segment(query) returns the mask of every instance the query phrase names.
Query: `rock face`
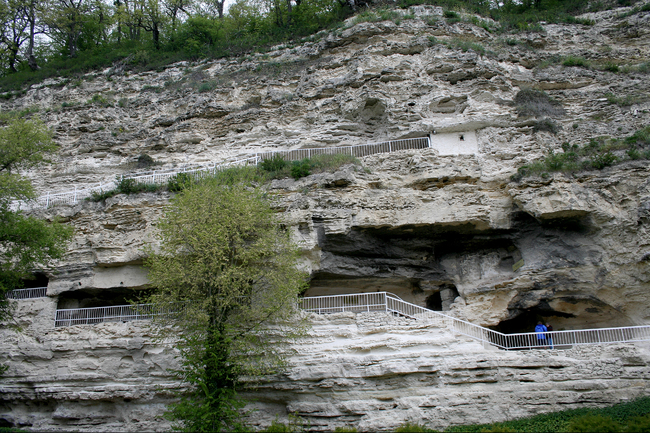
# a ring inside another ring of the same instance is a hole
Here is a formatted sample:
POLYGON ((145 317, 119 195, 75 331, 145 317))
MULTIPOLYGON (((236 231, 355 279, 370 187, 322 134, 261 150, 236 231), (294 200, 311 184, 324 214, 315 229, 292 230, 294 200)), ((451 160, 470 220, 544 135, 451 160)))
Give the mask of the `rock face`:
MULTIPOLYGON (((438 7, 417 6, 400 22, 355 22, 296 47, 278 47, 265 54, 193 64, 179 63, 157 73, 126 74, 111 69, 76 80, 50 80, 30 88, 22 97, 0 102, 3 111, 37 107, 39 116, 52 128, 62 149, 51 165, 28 173, 39 192, 70 190, 112 180, 117 175, 138 170, 189 167, 271 150, 352 145, 429 135, 431 148, 370 155, 335 172, 273 181, 268 188, 302 249, 313 280, 307 295, 391 291, 408 301, 507 332, 530 332, 538 319, 551 320, 556 330, 647 324, 650 317, 650 232, 650 168, 645 160, 628 160, 604 169, 511 180, 518 168, 551 152, 562 152, 562 143, 583 145, 600 136, 622 139, 650 124, 650 81, 644 64, 650 56, 650 13, 626 8, 586 15, 595 25, 542 25, 544 31, 517 34, 508 39, 465 21, 448 25, 438 7), (561 106, 550 116, 557 133, 538 129, 545 117, 522 115, 513 100, 521 89, 543 90, 561 106), (567 56, 584 57, 598 66, 612 61, 620 65, 620 74, 601 68, 566 67, 558 60, 567 56), (147 154, 158 165, 146 166, 147 154)), ((368 431, 408 420, 428 419, 437 427, 467 420, 503 419, 501 408, 511 417, 587 403, 604 404, 645 393, 646 356, 643 347, 584 348, 563 352, 505 353, 491 351, 414 324, 389 324, 388 347, 373 343, 378 334, 349 317, 338 318, 315 327, 304 359, 296 355, 294 369, 261 390, 259 423, 270 422, 273 414, 298 411, 318 429, 330 429, 349 421, 368 431), (331 349, 325 334, 340 328, 341 336, 331 349), (377 356, 363 357, 360 347, 377 347, 377 356), (463 392, 453 393, 454 376, 464 384, 463 392), (429 333, 437 335, 441 343, 422 342, 429 333), (464 395, 477 396, 465 410, 464 395), (327 375, 324 367, 341 366, 327 375), (523 385, 532 376, 536 387, 523 385)), ((172 395, 156 387, 174 388, 164 370, 173 364, 173 353, 152 343, 146 330, 137 324, 110 324, 53 329, 52 318, 56 309, 119 305, 147 286, 142 247, 155 241, 155 225, 171 195, 165 190, 31 211, 44 219, 60 218, 77 229, 66 259, 43 273, 48 280, 48 299, 20 302, 20 317, 31 331, 18 335, 3 329, 1 356, 10 360, 0 419, 37 429, 63 429, 74 424, 99 430, 167 428, 157 417, 172 395), (84 407, 92 407, 93 419, 79 414, 84 407)))
MULTIPOLYGON (((648 395, 650 379, 650 353, 648 344, 576 347, 566 350, 540 350, 508 352, 490 348, 443 328, 383 313, 341 313, 327 316, 311 315, 312 327, 307 336, 289 347, 290 369, 284 374, 270 378, 256 389, 244 394, 254 400, 247 408, 249 425, 263 427, 275 420, 286 421, 288 414, 296 414, 312 431, 331 431, 338 426, 355 426, 361 431, 391 431, 404 422, 426 422, 431 428, 442 429, 451 425, 500 421, 563 409, 611 404, 648 395)), ((111 323, 53 328, 51 318, 55 306, 52 300, 27 300, 18 302, 24 332, 16 334, 4 331, 0 349, 9 358, 11 368, 0 384, 0 415, 5 423, 37 430, 66 431, 152 431, 169 430, 170 425, 163 417, 166 405, 173 400, 172 391, 182 386, 168 375, 167 370, 176 366, 174 352, 163 343, 153 344, 147 322, 111 323)))

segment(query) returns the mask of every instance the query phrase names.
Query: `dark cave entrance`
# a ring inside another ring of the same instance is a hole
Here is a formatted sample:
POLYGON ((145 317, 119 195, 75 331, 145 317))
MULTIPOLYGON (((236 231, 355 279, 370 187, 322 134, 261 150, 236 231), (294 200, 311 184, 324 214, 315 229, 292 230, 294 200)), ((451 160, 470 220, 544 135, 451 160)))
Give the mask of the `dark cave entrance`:
POLYGON ((539 305, 529 309, 523 310, 516 316, 510 319, 502 321, 492 329, 505 334, 527 333, 534 332, 534 329, 538 322, 549 323, 553 326, 555 331, 559 330, 557 324, 554 319, 565 318, 575 318, 575 315, 567 313, 558 312, 549 308, 545 308, 544 305, 539 305))
POLYGON ((430 295, 426 299, 426 308, 435 311, 448 311, 456 298, 460 295, 455 285, 451 284, 443 284, 430 295))
POLYGON ((49 282, 49 278, 45 274, 41 272, 35 272, 32 279, 26 279, 22 280, 23 286, 25 288, 36 288, 47 287, 49 282))
POLYGON ((440 292, 438 291, 427 297, 426 302, 426 308, 436 311, 443 311, 442 300, 442 298, 440 292))
POLYGON ((133 289, 118 287, 119 288, 101 289, 85 289, 66 292, 59 295, 57 309, 68 309, 85 308, 104 307, 126 305, 131 302, 144 303, 147 297, 152 293, 152 289, 133 289))

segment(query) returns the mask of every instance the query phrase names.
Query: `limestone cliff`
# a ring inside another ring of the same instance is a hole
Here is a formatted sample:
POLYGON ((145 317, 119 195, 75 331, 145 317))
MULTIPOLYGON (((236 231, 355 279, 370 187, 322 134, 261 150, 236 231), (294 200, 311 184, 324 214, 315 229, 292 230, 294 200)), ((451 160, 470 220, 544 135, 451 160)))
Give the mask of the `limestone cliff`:
MULTIPOLYGON (((556 330, 648 324, 650 277, 650 168, 645 159, 625 161, 604 169, 511 180, 518 168, 551 152, 562 152, 562 143, 583 145, 598 137, 624 138, 650 124, 650 79, 638 66, 650 58, 650 13, 623 8, 584 16, 596 22, 593 26, 542 24, 544 31, 505 36, 489 32, 468 20, 448 25, 440 8, 419 6, 404 12, 404 20, 357 23, 351 18, 342 29, 318 34, 311 41, 241 58, 173 65, 161 72, 129 74, 117 67, 75 80, 50 80, 30 88, 24 96, 0 103, 3 110, 38 107, 40 116, 53 130, 62 150, 50 166, 28 173, 41 193, 79 188, 137 170, 137 158, 145 153, 158 163, 156 169, 204 164, 268 150, 353 145, 401 138, 431 136, 431 148, 365 156, 361 166, 344 166, 338 172, 272 182, 277 209, 285 213, 313 277, 308 295, 390 290, 404 299, 508 332, 527 332, 539 317, 553 321, 556 330), (555 132, 539 130, 540 117, 522 115, 513 101, 521 89, 545 90, 563 109, 552 116, 555 132), (605 69, 564 66, 558 59, 568 56, 629 66, 617 74, 605 69)), ((168 396, 153 389, 167 379, 148 379, 165 370, 171 361, 148 361, 149 343, 136 325, 85 325, 84 331, 61 327, 44 336, 3 338, 3 352, 16 361, 8 373, 13 392, 7 391, 1 416, 29 426, 26 407, 42 405, 35 428, 58 428, 83 416, 59 414, 79 411, 63 401, 92 402, 92 395, 69 390, 90 380, 96 387, 115 387, 115 392, 99 391, 98 401, 112 402, 128 397, 132 412, 138 400, 161 405, 168 396), (75 370, 102 371, 89 376, 61 371, 49 386, 56 391, 32 391, 58 356, 40 346, 62 340, 77 341, 76 333, 84 333, 80 343, 62 343, 75 370), (125 389, 140 375, 149 386, 134 393, 125 389), (108 367, 96 360, 105 356, 108 367)), ((32 211, 45 218, 60 217, 77 229, 66 259, 45 274, 50 279, 42 317, 28 327, 35 336, 56 309, 119 304, 148 282, 141 266, 143 245, 153 240, 154 225, 171 193, 161 192, 117 196, 98 203, 89 202, 32 211)), ((366 370, 318 377, 318 358, 330 364, 336 359, 324 353, 296 363, 313 365, 310 380, 297 368, 266 393, 268 405, 337 420, 318 428, 331 428, 368 411, 359 425, 371 430, 385 425, 383 396, 363 397, 346 409, 327 402, 307 409, 306 402, 317 401, 309 381, 324 381, 349 396, 352 384, 373 382, 366 370), (285 386, 289 396, 277 397, 285 386)), ((473 355, 525 365, 555 362, 553 357, 570 357, 576 366, 591 355, 581 352, 549 355, 543 362, 523 355, 494 354, 478 347, 473 355)), ((595 376, 588 376, 597 404, 622 398, 626 384, 608 394, 595 376)), ((103 421, 101 417, 77 425, 97 425, 97 429, 136 428, 130 421, 103 421)), ((420 365, 395 348, 389 361, 419 371, 420 365)), ((426 390, 428 374, 408 381, 422 382, 421 399, 437 400, 439 391, 426 390)), ((428 411, 419 400, 400 421, 428 411)), ((381 368, 380 378, 388 384, 391 368, 381 368)), ((644 355, 640 355, 639 368, 647 375, 644 355)), ((570 398, 570 404, 579 404, 582 397, 570 398)), ((357 338, 370 345, 363 331, 357 338)), ((457 355, 464 346, 448 348, 457 355)), ((648 393, 643 385, 633 395, 648 393)), ((436 375, 435 384, 448 383, 436 375)), ((534 413, 532 406, 519 414, 534 413)))

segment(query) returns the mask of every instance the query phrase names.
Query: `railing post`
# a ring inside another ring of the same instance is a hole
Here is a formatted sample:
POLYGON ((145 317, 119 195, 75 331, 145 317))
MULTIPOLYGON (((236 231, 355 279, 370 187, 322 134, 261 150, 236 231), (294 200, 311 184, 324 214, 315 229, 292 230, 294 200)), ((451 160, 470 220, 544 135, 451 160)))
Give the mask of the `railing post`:
POLYGON ((46 208, 50 207, 49 206, 49 197, 50 193, 48 190, 46 197, 46 208))

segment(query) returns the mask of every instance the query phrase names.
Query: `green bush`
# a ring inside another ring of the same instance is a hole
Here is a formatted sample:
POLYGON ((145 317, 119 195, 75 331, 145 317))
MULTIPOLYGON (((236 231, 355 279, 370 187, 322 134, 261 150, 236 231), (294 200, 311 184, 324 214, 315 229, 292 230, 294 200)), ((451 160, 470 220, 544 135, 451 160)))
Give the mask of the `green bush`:
POLYGON ((523 89, 517 93, 514 100, 519 116, 560 116, 565 114, 564 110, 561 106, 560 102, 554 100, 547 94, 545 92, 533 89, 523 89))
POLYGON ((589 68, 590 66, 587 60, 581 57, 568 56, 562 61, 562 65, 566 67, 580 67, 589 68))
POLYGON ((294 161, 291 166, 290 171, 292 177, 297 180, 303 177, 305 177, 311 174, 311 164, 310 159, 306 158, 300 161, 294 161))
POLYGON ((625 431, 632 433, 637 433, 650 432, 650 415, 646 415, 644 416, 638 416, 631 419, 627 423, 625 431))
POLYGON ((547 118, 536 122, 533 126, 533 131, 538 132, 545 131, 553 133, 551 134, 556 134, 562 129, 561 126, 552 120, 547 118))
POLYGON ((99 202, 114 196, 119 192, 115 189, 112 190, 104 191, 91 191, 91 196, 87 199, 94 202, 99 202))
POLYGON ((594 155, 591 160, 591 164, 594 168, 598 169, 602 169, 606 167, 610 166, 617 162, 619 158, 610 152, 599 154, 594 155))
POLYGON ((288 166, 288 162, 284 160, 282 156, 276 153, 271 159, 265 159, 261 162, 260 167, 264 170, 268 172, 275 172, 283 170, 284 168, 288 166))
POLYGON ((335 433, 356 433, 358 432, 357 428, 353 427, 349 427, 345 426, 347 427, 336 427, 334 430, 335 433))
POLYGON ((567 431, 573 433, 581 433, 579 432, 590 433, 613 432, 615 433, 623 431, 622 426, 611 418, 600 415, 584 415, 586 416, 579 417, 571 421, 568 425, 567 431))
POLYGON ((156 165, 156 163, 152 157, 146 154, 142 154, 138 157, 136 167, 139 169, 146 168, 151 166, 156 165))
POLYGON ((127 194, 131 194, 139 192, 143 189, 141 185, 137 183, 135 179, 129 178, 121 178, 118 182, 117 189, 118 193, 127 194))
POLYGON ((172 177, 168 179, 167 188, 170 192, 178 192, 182 191, 192 185, 193 182, 191 176, 187 173, 178 173, 172 177))

